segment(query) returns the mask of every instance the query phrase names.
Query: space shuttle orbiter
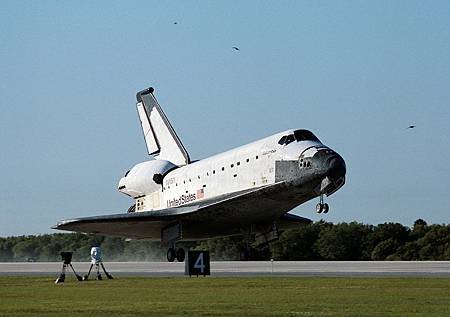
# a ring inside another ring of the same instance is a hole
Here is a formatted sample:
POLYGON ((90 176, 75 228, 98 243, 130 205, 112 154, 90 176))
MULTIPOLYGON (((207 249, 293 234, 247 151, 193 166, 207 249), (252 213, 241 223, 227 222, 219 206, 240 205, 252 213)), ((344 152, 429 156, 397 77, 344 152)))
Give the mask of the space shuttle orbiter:
POLYGON ((345 184, 346 165, 342 157, 324 144, 310 131, 303 129, 290 129, 198 161, 191 162, 188 153, 155 98, 153 87, 137 92, 137 108, 148 152, 156 158, 136 164, 120 179, 118 190, 133 199, 133 204, 126 212, 90 217, 62 220, 53 228, 63 230, 121 236, 130 238, 159 240, 170 246, 167 255, 169 261, 184 261, 184 249, 175 247, 176 241, 193 241, 218 237, 237 235, 247 240, 254 239, 256 244, 261 245, 277 239, 281 231, 312 221, 288 212, 294 208, 316 197, 321 197, 315 211, 326 214, 330 208, 323 200, 324 195, 330 196, 345 184))

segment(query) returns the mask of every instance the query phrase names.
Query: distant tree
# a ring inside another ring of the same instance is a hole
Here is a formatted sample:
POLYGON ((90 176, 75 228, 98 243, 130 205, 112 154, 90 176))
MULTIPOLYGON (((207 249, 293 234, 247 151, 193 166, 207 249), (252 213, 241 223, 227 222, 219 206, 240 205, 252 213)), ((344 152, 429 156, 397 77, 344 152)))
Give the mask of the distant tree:
POLYGON ((365 259, 365 255, 364 250, 367 244, 367 236, 371 229, 370 226, 365 225, 354 222, 350 223, 340 223, 331 227, 326 228, 320 232, 316 245, 318 252, 323 259, 328 260, 361 260, 365 259))
POLYGON ((413 225, 413 230, 417 230, 417 228, 421 227, 425 227, 427 226, 427 222, 422 219, 421 220, 420 218, 416 220, 413 225))
POLYGON ((38 239, 40 247, 40 254, 38 260, 41 261, 59 261, 59 255, 63 248, 61 244, 59 243, 58 238, 58 237, 51 235, 43 235, 38 239))
POLYGON ((39 256, 39 245, 38 243, 35 239, 27 238, 23 240, 14 245, 12 249, 14 253, 14 259, 20 261, 24 261, 28 259, 28 258, 37 259, 39 256))
POLYGON ((123 253, 125 246, 125 242, 123 238, 117 237, 105 237, 101 245, 104 256, 104 260, 111 260, 119 258, 122 253, 123 253))
POLYGON ((420 238, 417 242, 420 248, 419 255, 420 253, 420 260, 450 260, 447 256, 448 248, 450 244, 450 225, 445 226, 439 225, 432 225, 427 232, 424 237, 420 238))
POLYGON ((442 260, 448 260, 446 261, 450 260, 450 243, 448 243, 444 246, 444 250, 442 260))
POLYGON ((383 241, 390 239, 396 240, 399 244, 403 244, 404 242, 408 241, 409 237, 409 233, 410 229, 406 227, 399 223, 383 223, 385 224, 380 224, 374 228, 373 232, 371 236, 371 240, 373 241, 374 245, 376 245, 383 241))
POLYGON ((315 244, 319 236, 321 229, 325 226, 329 226, 332 224, 326 224, 322 222, 309 225, 302 226, 298 229, 288 230, 282 233, 279 239, 270 245, 273 258, 280 260, 318 260, 320 257, 315 244))
POLYGON ((123 261, 149 261, 162 260, 165 258, 165 254, 166 250, 160 247, 160 243, 146 240, 133 240, 125 242, 124 246, 124 250, 122 255, 118 258, 123 261))
POLYGON ((396 239, 392 238, 389 238, 389 239, 382 241, 378 244, 375 247, 372 252, 371 256, 372 260, 386 260, 389 256, 394 257, 397 259, 400 259, 400 256, 396 254, 397 249, 401 246, 400 242, 396 239))
POLYGON ((427 224, 424 220, 420 219, 417 219, 414 223, 413 227, 410 234, 411 236, 411 240, 417 240, 421 238, 426 234, 429 229, 428 225, 427 224))
MULTIPOLYGON (((282 260, 438 260, 450 260, 450 225, 428 225, 423 219, 417 219, 411 229, 398 223, 386 223, 375 226, 362 224, 354 222, 334 224, 321 221, 292 230, 287 230, 282 233, 279 240, 270 244, 270 252, 259 252, 258 260, 267 259, 271 257, 282 260)), ((92 246, 101 246, 103 250, 103 256, 106 261, 137 261, 150 260, 165 261, 167 249, 158 242, 142 240, 128 240, 116 237, 107 237, 99 235, 75 233, 60 233, 35 236, 21 236, 0 238, 0 261, 23 261, 31 258, 40 261, 60 261, 60 251, 73 251, 73 261, 90 261, 90 250, 92 246)), ((212 260, 239 260, 241 249, 245 246, 242 237, 226 237, 191 243, 188 247, 210 250, 212 260)), ((179 242, 177 246, 186 248, 187 244, 179 242)))
POLYGON ((401 260, 411 261, 420 259, 420 248, 416 241, 409 241, 411 242, 407 242, 402 246, 400 246, 398 250, 397 248, 397 253, 400 257, 401 260))
POLYGON ((244 243, 241 237, 226 237, 222 238, 209 239, 199 242, 195 248, 197 250, 209 250, 211 259, 216 261, 225 260, 239 260, 240 256, 240 250, 244 247, 244 243))
POLYGON ((6 238, 0 238, 0 262, 12 261, 13 257, 14 257, 14 253, 12 249, 14 245, 14 241, 13 243, 12 239, 6 238))

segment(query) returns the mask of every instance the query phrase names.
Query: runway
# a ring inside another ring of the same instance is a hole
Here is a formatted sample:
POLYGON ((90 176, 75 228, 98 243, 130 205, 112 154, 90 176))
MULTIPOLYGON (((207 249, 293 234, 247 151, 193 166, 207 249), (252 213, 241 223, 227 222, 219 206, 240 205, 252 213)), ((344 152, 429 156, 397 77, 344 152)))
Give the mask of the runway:
MULTIPOLYGON (((253 262, 226 261, 222 262, 211 262, 211 275, 216 276, 347 276, 378 277, 376 276, 397 277, 445 277, 450 278, 450 261, 352 261, 263 261, 253 262)), ((104 262, 108 271, 114 275, 119 276, 183 276, 185 263, 151 262, 104 262)), ((28 263, 10 262, 8 263, 0 263, 0 275, 56 275, 60 273, 62 266, 62 262, 40 262, 28 263)), ((74 269, 80 274, 85 274, 89 268, 90 262, 73 262, 74 269)))

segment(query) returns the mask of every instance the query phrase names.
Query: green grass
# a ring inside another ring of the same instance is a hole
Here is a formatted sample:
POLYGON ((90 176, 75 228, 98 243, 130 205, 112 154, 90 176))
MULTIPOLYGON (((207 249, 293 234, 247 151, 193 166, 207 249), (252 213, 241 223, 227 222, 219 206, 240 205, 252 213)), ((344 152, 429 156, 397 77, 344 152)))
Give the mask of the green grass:
POLYGON ((63 285, 55 285, 53 277, 11 277, 0 276, 0 316, 93 316, 102 317, 125 316, 324 316, 450 316, 450 279, 440 278, 350 278, 298 277, 251 277, 247 278, 207 277, 192 278, 182 277, 161 278, 157 277, 139 278, 119 277, 113 280, 79 282, 69 276, 63 285))

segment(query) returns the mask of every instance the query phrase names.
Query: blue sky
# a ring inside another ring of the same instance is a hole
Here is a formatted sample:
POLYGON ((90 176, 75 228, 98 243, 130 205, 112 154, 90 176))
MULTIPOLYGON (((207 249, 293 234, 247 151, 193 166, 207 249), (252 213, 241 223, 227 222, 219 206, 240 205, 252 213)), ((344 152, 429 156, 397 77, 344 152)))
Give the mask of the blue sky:
MULTIPOLYGON (((309 128, 326 144, 340 153, 348 163, 347 185, 327 200, 332 210, 323 219, 334 222, 355 221, 374 224, 392 221, 410 225, 420 217, 431 223, 449 223, 450 210, 450 1, 342 1, 221 2, 215 1, 100 1, 96 2, 32 1, 2 1, 0 6, 0 236, 53 232, 50 227, 60 219, 125 211, 132 202, 116 190, 119 178, 135 163, 148 159, 135 108, 135 92, 150 86, 155 87, 158 99, 193 159, 200 159, 289 128, 309 128), (418 125, 414 130, 406 129, 410 124, 418 125)), ((295 213, 316 220, 322 218, 313 211, 316 200, 296 208, 295 213)))

